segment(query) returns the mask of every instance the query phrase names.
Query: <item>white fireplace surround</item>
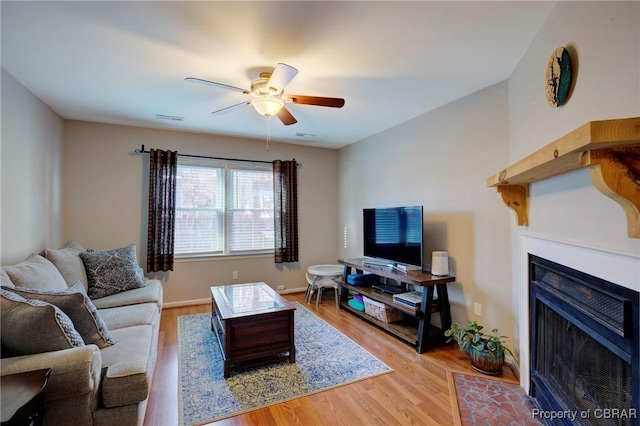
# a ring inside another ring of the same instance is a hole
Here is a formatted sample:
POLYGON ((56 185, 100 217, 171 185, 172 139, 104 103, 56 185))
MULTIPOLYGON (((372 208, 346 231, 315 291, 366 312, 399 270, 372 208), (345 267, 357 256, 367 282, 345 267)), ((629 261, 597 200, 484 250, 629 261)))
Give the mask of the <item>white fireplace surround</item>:
POLYGON ((525 233, 520 235, 520 310, 522 314, 520 318, 520 342, 519 346, 520 354, 520 361, 519 365, 521 386, 529 393, 530 383, 529 313, 529 286, 528 255, 532 254, 633 290, 640 292, 640 253, 625 252, 606 248, 592 247, 569 241, 565 241, 525 233))

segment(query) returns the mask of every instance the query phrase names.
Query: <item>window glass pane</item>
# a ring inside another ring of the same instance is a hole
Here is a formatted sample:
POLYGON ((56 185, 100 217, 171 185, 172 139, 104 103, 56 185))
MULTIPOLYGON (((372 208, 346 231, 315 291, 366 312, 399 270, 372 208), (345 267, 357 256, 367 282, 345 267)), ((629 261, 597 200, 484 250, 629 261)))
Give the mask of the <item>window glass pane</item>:
POLYGON ((175 253, 183 255, 224 254, 234 254, 264 252, 272 252, 274 247, 274 203, 272 169, 268 166, 263 168, 204 160, 181 160, 178 166, 176 216, 175 253))
POLYGON ((179 165, 177 175, 175 253, 199 253, 222 252, 224 240, 223 225, 223 194, 222 175, 223 169, 210 167, 187 165, 179 165))
POLYGON ((273 250, 274 245, 273 196, 273 182, 271 170, 230 169, 230 174, 228 219, 229 223, 229 251, 273 250))
POLYGON ((177 185, 176 208, 220 208, 222 204, 221 200, 221 191, 222 169, 209 167, 197 166, 179 165, 177 173, 177 185))
POLYGON ((215 211, 197 210, 176 210, 175 248, 174 249, 176 254, 187 253, 212 253, 222 251, 223 246, 221 214, 215 211))

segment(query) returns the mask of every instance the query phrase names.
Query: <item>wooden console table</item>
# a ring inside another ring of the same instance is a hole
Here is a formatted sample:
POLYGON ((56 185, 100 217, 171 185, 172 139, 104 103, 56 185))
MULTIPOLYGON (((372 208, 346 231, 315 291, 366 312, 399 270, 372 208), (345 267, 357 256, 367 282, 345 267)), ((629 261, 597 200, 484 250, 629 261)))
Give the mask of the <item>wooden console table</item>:
POLYGON ((410 271, 405 274, 396 272, 387 267, 366 265, 362 263, 367 259, 347 259, 337 261, 344 266, 344 270, 341 285, 345 291, 342 291, 340 307, 353 313, 415 346, 417 352, 422 354, 430 343, 437 341, 444 342, 444 331, 451 326, 451 319, 450 306, 448 297, 447 284, 455 281, 455 276, 434 276, 422 271, 410 271), (356 273, 369 272, 379 276, 393 279, 399 281, 406 290, 408 284, 415 286, 424 287, 422 303, 419 307, 415 308, 394 301, 391 295, 369 287, 354 286, 347 283, 347 277, 354 269, 356 273), (348 305, 349 291, 356 292, 404 313, 407 320, 397 323, 386 323, 355 309, 348 305), (437 327, 431 324, 431 315, 439 311, 442 328, 437 327))

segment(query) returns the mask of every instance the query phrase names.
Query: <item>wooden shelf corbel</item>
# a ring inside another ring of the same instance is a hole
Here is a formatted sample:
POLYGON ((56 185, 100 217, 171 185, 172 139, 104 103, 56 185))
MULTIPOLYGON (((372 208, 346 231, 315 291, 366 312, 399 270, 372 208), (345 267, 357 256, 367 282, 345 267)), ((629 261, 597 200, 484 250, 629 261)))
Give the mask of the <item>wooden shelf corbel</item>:
POLYGON ((516 221, 518 226, 524 226, 528 225, 528 185, 498 185, 497 190, 501 195, 504 203, 516 213, 516 221))
POLYGON ((528 187, 530 183, 588 166, 592 182, 597 189, 620 204, 624 210, 627 218, 628 236, 632 238, 640 238, 640 117, 597 121, 589 122, 492 176, 487 179, 487 186, 496 187, 506 205, 515 211, 518 226, 528 225, 528 187))
POLYGON ((616 148, 590 150, 584 152, 580 160, 581 165, 588 166, 591 179, 594 186, 601 192, 621 205, 626 215, 629 238, 640 238, 640 146, 616 148))

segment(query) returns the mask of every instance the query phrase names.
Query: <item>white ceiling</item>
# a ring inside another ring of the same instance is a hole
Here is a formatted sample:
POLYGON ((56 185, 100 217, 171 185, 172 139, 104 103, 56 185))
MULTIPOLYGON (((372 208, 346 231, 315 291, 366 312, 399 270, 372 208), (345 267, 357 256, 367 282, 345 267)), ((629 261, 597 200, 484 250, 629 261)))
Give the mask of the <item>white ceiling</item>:
POLYGON ((271 122, 271 140, 333 148, 345 146, 508 78, 548 16, 556 2, 485 1, 404 2, 68 2, 1 2, 1 65, 63 118, 193 131, 265 139, 268 121, 249 107, 218 116, 210 112, 250 99, 242 93, 184 82, 184 77, 196 77, 244 88, 262 71, 271 69, 280 61, 296 67, 299 72, 284 93, 344 98, 347 104, 341 109, 291 104, 286 106, 299 122, 286 127, 276 119, 271 122), (185 117, 183 122, 160 120, 156 114, 185 117), (296 137, 298 132, 318 135, 313 140, 296 137))

